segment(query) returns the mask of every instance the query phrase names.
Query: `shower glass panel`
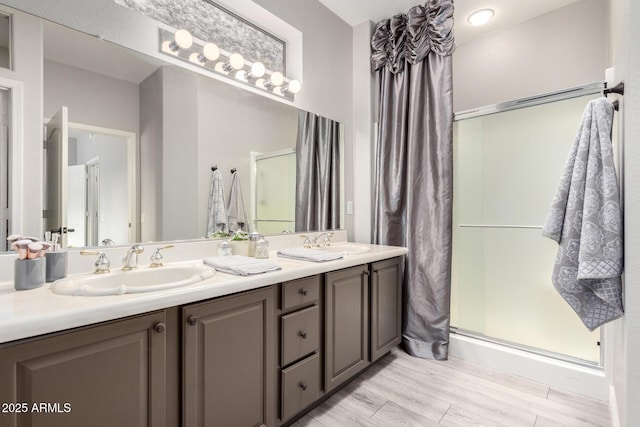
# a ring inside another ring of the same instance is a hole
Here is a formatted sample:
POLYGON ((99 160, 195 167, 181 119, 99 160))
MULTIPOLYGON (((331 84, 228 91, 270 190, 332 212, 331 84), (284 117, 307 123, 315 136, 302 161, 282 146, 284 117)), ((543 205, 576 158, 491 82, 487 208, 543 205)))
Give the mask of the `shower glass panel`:
POLYGON ((589 332, 569 306, 555 290, 550 280, 558 244, 541 236, 541 229, 556 189, 587 102, 600 95, 588 95, 575 98, 464 119, 454 122, 454 217, 452 295, 452 326, 458 330, 546 354, 600 364, 600 331, 589 332))
POLYGON ((275 234, 295 230, 295 196, 296 174, 296 155, 295 150, 283 150, 278 152, 257 156, 255 162, 256 177, 255 182, 255 229, 263 234, 275 234))

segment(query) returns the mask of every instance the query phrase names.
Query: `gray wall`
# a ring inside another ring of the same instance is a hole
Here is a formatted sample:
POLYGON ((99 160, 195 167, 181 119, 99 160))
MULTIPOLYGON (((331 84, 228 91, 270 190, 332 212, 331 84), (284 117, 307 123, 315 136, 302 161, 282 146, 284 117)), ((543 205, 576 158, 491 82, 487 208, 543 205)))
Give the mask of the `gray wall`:
POLYGON ((492 32, 457 47, 453 57, 454 89, 454 111, 460 111, 603 80, 607 61, 607 2, 600 0, 582 0, 568 6, 502 30, 492 32))
POLYGON ((63 106, 67 106, 69 110, 69 121, 84 124, 133 132, 139 135, 139 90, 137 84, 117 79, 93 72, 52 61, 44 60, 44 117, 52 117, 63 106))
POLYGON ((156 236, 161 236, 162 212, 162 193, 161 189, 163 185, 162 170, 163 110, 162 67, 146 78, 140 85, 140 154, 139 158, 140 170, 140 187, 137 192, 139 196, 140 228, 140 241, 158 240, 156 236))

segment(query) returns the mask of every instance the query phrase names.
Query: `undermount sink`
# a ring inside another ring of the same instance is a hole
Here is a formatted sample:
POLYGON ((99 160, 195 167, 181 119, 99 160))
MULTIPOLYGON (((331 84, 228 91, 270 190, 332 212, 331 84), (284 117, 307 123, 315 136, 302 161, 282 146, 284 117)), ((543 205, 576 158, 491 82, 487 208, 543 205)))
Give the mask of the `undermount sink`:
POLYGON ((317 249, 328 252, 336 253, 344 255, 352 255, 366 253, 370 251, 370 247, 365 245, 349 243, 336 243, 331 246, 319 247, 317 249))
POLYGON ((216 274, 214 270, 199 262, 176 265, 167 265, 157 268, 142 267, 131 271, 113 270, 109 273, 101 274, 82 274, 55 281, 50 287, 53 292, 60 295, 93 296, 120 295, 130 293, 152 292, 185 286, 209 279, 216 274))

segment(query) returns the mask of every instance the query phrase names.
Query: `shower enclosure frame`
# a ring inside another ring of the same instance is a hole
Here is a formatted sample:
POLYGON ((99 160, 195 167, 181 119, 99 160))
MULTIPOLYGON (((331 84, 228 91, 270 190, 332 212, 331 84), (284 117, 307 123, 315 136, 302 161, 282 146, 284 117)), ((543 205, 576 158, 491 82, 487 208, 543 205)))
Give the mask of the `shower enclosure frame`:
MULTIPOLYGON (((605 82, 596 82, 539 95, 471 109, 455 113, 453 122, 529 107, 585 96, 600 94, 606 87, 605 82)), ((605 328, 601 328, 599 342, 600 348, 599 363, 592 362, 571 356, 488 336, 480 332, 457 327, 451 325, 451 335, 456 335, 492 344, 509 349, 520 351, 533 355, 560 361, 583 367, 600 371, 604 371, 605 355, 605 328)), ((541 229, 543 226, 531 225, 507 225, 459 224, 459 227, 468 228, 484 228, 488 227, 499 228, 528 228, 541 229)))

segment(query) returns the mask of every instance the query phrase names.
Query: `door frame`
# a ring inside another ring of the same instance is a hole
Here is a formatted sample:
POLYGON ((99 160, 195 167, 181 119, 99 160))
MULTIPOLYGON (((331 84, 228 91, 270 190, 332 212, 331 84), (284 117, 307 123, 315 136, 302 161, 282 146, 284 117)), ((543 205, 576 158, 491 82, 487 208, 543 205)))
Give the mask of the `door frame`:
MULTIPOLYGON (((129 202, 128 217, 129 230, 128 235, 129 242, 136 242, 140 240, 138 236, 138 205, 137 201, 138 175, 137 169, 138 161, 137 133, 116 129, 103 127, 68 121, 68 128, 71 129, 122 137, 126 139, 127 149, 127 198, 129 202)), ((50 118, 45 118, 43 123, 47 123, 50 118)))
POLYGON ((8 135, 8 140, 9 154, 8 158, 9 174, 9 193, 8 197, 9 205, 8 214, 10 234, 21 234, 23 225, 23 210, 24 180, 21 171, 23 170, 24 146, 24 91, 22 82, 10 79, 4 77, 0 77, 0 87, 6 88, 10 92, 9 119, 10 127, 8 135))
POLYGON ((137 182, 138 178, 136 165, 138 164, 137 153, 137 137, 136 133, 122 130, 96 126, 68 121, 68 128, 71 129, 122 137, 126 139, 127 149, 127 200, 129 201, 128 216, 129 229, 128 236, 129 242, 135 242, 139 241, 138 235, 137 204, 137 182))

